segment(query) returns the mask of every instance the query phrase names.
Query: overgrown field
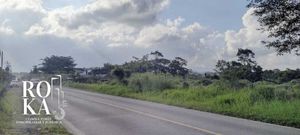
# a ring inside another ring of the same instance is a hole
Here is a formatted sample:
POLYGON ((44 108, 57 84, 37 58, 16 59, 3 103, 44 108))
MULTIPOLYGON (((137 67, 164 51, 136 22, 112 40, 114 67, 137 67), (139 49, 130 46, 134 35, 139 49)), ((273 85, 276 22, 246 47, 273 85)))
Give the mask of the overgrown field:
MULTIPOLYGON (((61 135, 69 135, 69 134, 64 128, 62 125, 29 125, 23 124, 25 125, 16 124, 16 119, 21 119, 22 115, 22 106, 21 97, 16 95, 22 95, 18 93, 22 92, 18 89, 9 89, 0 96, 0 134, 3 135, 12 135, 10 134, 19 135, 29 135, 31 134, 48 135, 56 134, 61 135)), ((0 85, 0 91, 4 91, 3 85, 0 85)))
POLYGON ((81 89, 113 95, 133 98, 151 101, 178 106, 204 111, 217 113, 244 118, 262 121, 272 123, 300 128, 300 80, 295 80, 282 84, 275 84, 267 82, 259 82, 253 83, 243 80, 232 81, 220 80, 203 80, 183 79, 179 77, 174 77, 170 75, 156 74, 147 73, 145 74, 135 74, 126 80, 121 82, 116 81, 111 81, 104 83, 96 83, 92 84, 82 83, 69 83, 68 86, 81 89))

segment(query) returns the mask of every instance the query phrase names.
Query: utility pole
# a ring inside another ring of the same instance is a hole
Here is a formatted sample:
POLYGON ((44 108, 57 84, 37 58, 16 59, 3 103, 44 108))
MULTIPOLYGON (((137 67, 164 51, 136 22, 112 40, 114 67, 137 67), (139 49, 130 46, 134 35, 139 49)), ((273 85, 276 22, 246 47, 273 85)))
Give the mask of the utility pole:
POLYGON ((0 50, 0 54, 1 64, 0 62, 1 66, 1 69, 3 69, 3 52, 4 51, 0 50))
POLYGON ((4 58, 3 60, 4 55, 3 57, 3 52, 4 51, 0 50, 1 63, 1 69, 3 69, 3 62, 4 58))

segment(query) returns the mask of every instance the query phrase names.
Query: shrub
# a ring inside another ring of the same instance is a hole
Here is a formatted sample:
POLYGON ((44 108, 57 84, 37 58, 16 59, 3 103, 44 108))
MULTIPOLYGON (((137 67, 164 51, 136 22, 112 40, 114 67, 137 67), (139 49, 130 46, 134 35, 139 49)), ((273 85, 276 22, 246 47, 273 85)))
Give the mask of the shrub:
POLYGON ((119 68, 115 69, 112 71, 112 73, 118 80, 123 80, 123 79, 125 76, 125 71, 123 69, 119 68))
POLYGON ((126 86, 128 85, 128 80, 121 80, 120 83, 126 86))
POLYGON ((239 90, 246 87, 252 87, 253 85, 253 83, 248 80, 242 79, 244 80, 234 80, 227 82, 230 88, 235 90, 239 90))
POLYGON ((224 98, 220 99, 218 103, 221 105, 232 105, 236 103, 236 100, 235 99, 230 97, 231 98, 226 97, 228 98, 224 98))
POLYGON ((260 87, 256 87, 250 94, 250 100, 253 104, 254 103, 258 101, 264 100, 269 101, 274 99, 275 97, 275 92, 273 87, 266 86, 262 86, 260 87))
POLYGON ((189 88, 189 83, 187 82, 183 82, 182 84, 182 88, 189 88))
POLYGON ((204 79, 200 82, 203 86, 207 86, 213 83, 213 81, 209 79, 204 79))
POLYGON ((275 91, 275 95, 276 99, 283 101, 291 100, 293 97, 293 92, 289 90, 281 89, 282 90, 277 90, 275 91))
POLYGON ((295 95, 295 99, 296 98, 300 99, 300 84, 297 84, 293 86, 293 91, 295 95))
POLYGON ((258 86, 262 86, 263 85, 267 86, 271 85, 275 85, 275 83, 267 81, 259 81, 254 83, 253 84, 253 85, 258 86))
POLYGON ((295 80, 291 80, 290 83, 290 84, 295 85, 300 84, 300 79, 293 79, 295 80))
POLYGON ((232 89, 230 83, 229 85, 229 81, 227 80, 218 80, 212 83, 212 84, 207 87, 210 89, 212 89, 218 91, 231 90, 232 89))
POLYGON ((253 85, 250 81, 246 80, 231 80, 233 81, 225 80, 217 80, 219 81, 215 81, 210 85, 207 87, 213 87, 215 89, 224 91, 222 90, 239 90, 246 87, 252 87, 253 85))
POLYGON ((170 89, 176 87, 173 85, 177 83, 171 78, 167 77, 163 75, 159 74, 156 75, 151 73, 147 73, 145 74, 135 74, 129 78, 129 81, 128 86, 133 89, 140 92, 145 91, 159 90, 159 91, 167 89, 170 89))
POLYGON ((293 99, 297 97, 298 97, 297 88, 295 87, 297 83, 290 82, 288 83, 281 84, 275 87, 275 95, 278 100, 284 101, 293 99))

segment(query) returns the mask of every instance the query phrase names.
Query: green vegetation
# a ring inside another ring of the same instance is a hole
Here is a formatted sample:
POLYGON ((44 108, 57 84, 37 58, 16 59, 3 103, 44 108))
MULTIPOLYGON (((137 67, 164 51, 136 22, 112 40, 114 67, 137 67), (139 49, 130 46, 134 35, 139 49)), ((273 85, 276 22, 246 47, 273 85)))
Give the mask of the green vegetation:
POLYGON ((62 56, 56 56, 52 55, 51 57, 44 57, 46 58, 42 59, 42 62, 39 67, 35 65, 32 70, 31 73, 37 74, 37 73, 41 72, 49 74, 62 73, 70 73, 74 72, 74 67, 77 65, 74 62, 73 58, 69 56, 68 57, 62 56))
POLYGON ((216 72, 201 74, 193 72, 184 67, 188 64, 184 59, 177 57, 173 60, 164 59, 162 54, 156 51, 134 60, 121 65, 112 65, 99 68, 94 72, 82 79, 72 79, 68 85, 71 87, 93 91, 108 94, 133 98, 151 101, 178 106, 239 117, 284 125, 296 127, 300 128, 300 69, 294 70, 288 69, 284 71, 276 70, 264 70, 255 61, 255 53, 248 49, 237 49, 237 61, 230 61, 220 60, 216 65, 216 72), (96 73, 106 73, 106 77, 105 81, 95 78, 96 73))
POLYGON ((18 134, 27 135, 31 134, 52 135, 53 133, 61 135, 69 135, 69 134, 64 128, 62 125, 51 124, 43 125, 24 125, 16 124, 17 119, 18 120, 24 120, 23 116, 21 115, 22 113, 21 97, 16 96, 21 94, 17 92, 22 92, 20 91, 11 89, 7 91, 0 98, 0 134, 2 135, 18 134))
POLYGON ((11 88, 13 89, 8 89, 5 87, 8 83, 12 76, 11 75, 8 70, 1 70, 0 68, 0 134, 3 135, 9 135, 13 134, 28 135, 32 134, 49 135, 56 134, 65 135, 69 135, 69 134, 64 128, 62 125, 53 124, 37 125, 28 125, 16 124, 17 119, 18 120, 24 120, 24 116, 22 114, 22 105, 21 96, 21 92, 19 89, 11 88))
POLYGON ((196 82, 192 79, 186 79, 185 83, 189 85, 188 87, 183 85, 183 78, 176 76, 165 76, 164 74, 145 73, 141 74, 133 74, 128 80, 128 86, 115 81, 95 84, 77 83, 69 83, 68 85, 71 87, 113 95, 121 96, 145 100, 184 107, 204 111, 212 112, 261 121, 296 127, 300 127, 300 85, 299 80, 296 80, 280 85, 268 82, 259 82, 253 83, 249 81, 241 80, 237 82, 235 86, 231 85, 230 86, 226 80, 213 80, 212 84, 206 86, 200 81, 196 82))
POLYGON ((138 92, 140 92, 152 90, 161 91, 161 90, 175 88, 175 84, 179 84, 180 82, 180 78, 171 77, 170 75, 166 75, 160 74, 153 75, 150 73, 147 73, 143 74, 135 74, 131 77, 128 80, 128 87, 138 92))
POLYGON ((254 9, 254 15, 258 17, 258 21, 260 24, 260 30, 267 33, 270 39, 263 41, 264 44, 269 48, 274 48, 279 55, 283 55, 283 54, 295 52, 296 55, 300 55, 300 43, 299 45, 300 37, 299 38, 300 24, 299 14, 300 10, 300 2, 296 0, 250 0, 248 7, 254 9))
MULTIPOLYGON (((12 97, 11 93, 5 93, 5 95, 1 95, 0 102, 0 111, 1 109, 0 114, 0 134, 8 134, 10 129, 14 128, 13 127, 11 120, 14 118, 12 118, 13 116, 12 117, 13 107, 15 107, 10 105, 13 105, 9 103, 11 102, 10 100, 11 98, 9 97, 12 97), (4 96, 5 98, 2 97, 4 96)), ((3 85, 0 85, 1 87, 1 91, 3 91, 4 90, 3 85)))
MULTIPOLYGON (((188 62, 184 59, 179 57, 172 59, 166 59, 162 53, 158 51, 152 52, 141 57, 142 58, 133 57, 133 60, 119 65, 104 64, 104 67, 74 69, 74 74, 69 74, 66 78, 70 81, 67 85, 71 87, 107 94, 127 97, 151 101, 205 111, 261 121, 296 127, 300 128, 300 69, 293 70, 287 69, 282 71, 277 69, 271 70, 264 70, 255 60, 255 54, 252 50, 239 48, 236 55, 238 59, 230 61, 219 60, 216 65, 215 72, 210 72, 202 74, 194 72, 186 67, 188 62)), ((41 70, 40 73, 48 73, 41 70)))

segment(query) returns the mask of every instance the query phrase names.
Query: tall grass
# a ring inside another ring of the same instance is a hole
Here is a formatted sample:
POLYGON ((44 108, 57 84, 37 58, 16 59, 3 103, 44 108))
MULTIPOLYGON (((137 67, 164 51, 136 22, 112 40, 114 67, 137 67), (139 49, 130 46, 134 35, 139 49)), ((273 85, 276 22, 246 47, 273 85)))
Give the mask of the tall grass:
POLYGON ((127 94, 134 92, 128 88, 123 86, 124 85, 114 84, 116 85, 104 84, 92 84, 76 83, 70 83, 66 85, 68 85, 68 86, 76 88, 83 89, 96 92, 100 92, 106 94, 121 96, 124 96, 129 95, 127 94))
POLYGON ((129 87, 139 92, 150 91, 159 90, 157 91, 162 91, 162 90, 175 88, 180 82, 180 78, 176 77, 177 78, 173 77, 170 79, 171 77, 167 77, 170 75, 159 74, 155 75, 151 73, 147 73, 143 74, 136 74, 132 75, 129 79, 129 87))
POLYGON ((300 128, 300 88, 298 83, 294 84, 290 83, 279 85, 266 82, 259 82, 254 84, 242 80, 237 83, 229 84, 225 81, 215 81, 211 84, 207 86, 199 85, 194 85, 188 88, 181 87, 181 78, 171 77, 164 78, 164 76, 159 75, 155 76, 151 74, 147 74, 143 75, 139 74, 132 77, 129 81, 129 86, 121 85, 95 84, 89 84, 71 83, 69 87, 72 87, 94 91, 108 94, 128 97, 145 100, 157 102, 199 110, 218 113, 233 116, 256 120, 290 126, 296 127, 300 128), (142 86, 137 88, 135 88, 137 82, 140 82, 142 86))
MULTIPOLYGON (((18 89, 12 88, 2 93, 4 94, 0 96, 0 135, 22 134, 35 134, 44 135, 55 134, 66 135, 70 135, 62 125, 51 124, 39 125, 31 126, 23 125, 21 126, 16 124, 17 119, 18 120, 25 120, 25 116, 23 115, 22 114, 23 110, 22 105, 22 97, 18 95, 21 95, 21 91, 18 89)), ((0 91, 2 90, 3 92, 4 88, 4 84, 0 85, 0 91)), ((33 105, 37 105, 35 101, 33 105)))
POLYGON ((4 83, 0 84, 0 94, 1 92, 0 99, 0 134, 10 134, 9 132, 13 130, 13 121, 12 123, 13 115, 13 111, 15 111, 17 107, 15 98, 16 96, 11 93, 13 92, 5 92, 4 84, 2 84, 4 83))

